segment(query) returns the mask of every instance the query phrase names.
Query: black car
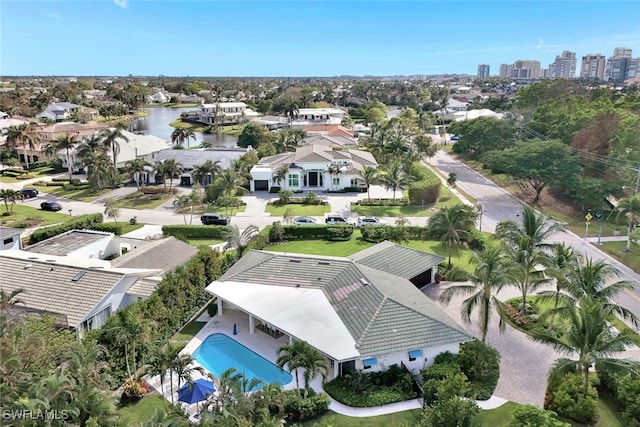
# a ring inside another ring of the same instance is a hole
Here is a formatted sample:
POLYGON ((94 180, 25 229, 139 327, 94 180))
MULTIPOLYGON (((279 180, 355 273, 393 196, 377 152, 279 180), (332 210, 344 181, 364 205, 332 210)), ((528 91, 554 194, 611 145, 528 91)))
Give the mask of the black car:
POLYGON ((26 199, 29 198, 34 198, 39 194, 37 189, 31 188, 24 188, 20 190, 19 190, 22 195, 22 197, 26 199))
POLYGON ((46 201, 40 204, 40 206, 42 210, 53 211, 58 211, 62 210, 62 207, 58 202, 54 201, 46 201))

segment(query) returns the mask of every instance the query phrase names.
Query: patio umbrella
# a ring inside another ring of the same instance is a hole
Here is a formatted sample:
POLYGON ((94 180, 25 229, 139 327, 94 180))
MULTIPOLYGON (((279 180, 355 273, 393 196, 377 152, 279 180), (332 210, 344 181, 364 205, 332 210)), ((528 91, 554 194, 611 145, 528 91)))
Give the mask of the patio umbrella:
POLYGON ((216 391, 213 383, 203 378, 199 378, 192 383, 191 385, 188 383, 181 387, 179 391, 179 395, 178 399, 179 401, 191 404, 203 401, 207 399, 207 396, 216 391))

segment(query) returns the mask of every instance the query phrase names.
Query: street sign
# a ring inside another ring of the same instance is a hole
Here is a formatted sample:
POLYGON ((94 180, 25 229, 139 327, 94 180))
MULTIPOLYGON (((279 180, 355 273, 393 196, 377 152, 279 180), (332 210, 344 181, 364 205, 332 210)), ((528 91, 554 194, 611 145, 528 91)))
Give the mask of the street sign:
POLYGON ((593 217, 590 212, 588 212, 585 217, 586 221, 589 222, 590 222, 593 217))

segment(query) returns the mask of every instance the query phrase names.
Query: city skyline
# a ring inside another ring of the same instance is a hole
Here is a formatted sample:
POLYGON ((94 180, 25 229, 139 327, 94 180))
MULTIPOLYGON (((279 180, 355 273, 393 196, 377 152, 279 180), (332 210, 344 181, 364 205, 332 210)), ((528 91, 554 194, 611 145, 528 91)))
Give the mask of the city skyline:
POLYGON ((557 2, 483 1, 461 2, 413 1, 409 2, 317 1, 287 2, 257 1, 196 1, 188 2, 139 0, 91 1, 25 1, 5 0, 0 5, 0 75, 79 75, 256 76, 373 76, 459 74, 477 75, 478 64, 490 65, 490 75, 497 75, 501 65, 521 60, 537 60, 544 69, 563 51, 575 52, 578 59, 585 55, 598 53, 608 58, 618 46, 632 49, 635 57, 640 55, 640 2, 557 2))

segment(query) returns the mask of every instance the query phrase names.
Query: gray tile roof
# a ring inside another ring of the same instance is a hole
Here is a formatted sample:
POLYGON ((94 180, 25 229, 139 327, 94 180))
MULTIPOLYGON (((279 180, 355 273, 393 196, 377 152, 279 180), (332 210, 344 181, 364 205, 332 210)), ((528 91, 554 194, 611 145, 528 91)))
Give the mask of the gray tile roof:
POLYGON ((29 246, 24 249, 25 251, 43 254, 52 255, 65 256, 71 252, 96 242, 104 240, 110 240, 113 234, 108 232, 84 230, 72 230, 29 246))
POLYGON ((140 278, 128 289, 126 293, 136 296, 141 297, 147 298, 151 296, 156 289, 161 279, 152 277, 147 277, 145 278, 140 278))
POLYGON ((397 245, 387 241, 363 250, 353 255, 349 258, 360 264, 390 273, 408 279, 410 279, 444 261, 443 257, 403 246, 397 245))
POLYGON ((467 341, 473 338, 466 333, 434 303, 405 278, 367 266, 348 258, 329 257, 275 253, 263 251, 250 251, 220 278, 219 282, 232 281, 287 286, 312 287, 322 289, 330 303, 356 342, 361 355, 379 355, 391 352, 467 341))
POLYGON ((24 231, 24 229, 8 227, 0 226, 0 238, 3 239, 14 236, 19 235, 24 231))
POLYGON ((11 258, 0 253, 0 271, 2 271, 2 288, 6 293, 18 289, 24 289, 20 296, 28 309, 44 310, 66 316, 69 327, 76 327, 116 285, 123 278, 124 274, 88 268, 82 268, 34 260, 11 258), (76 281, 71 280, 81 272, 85 273, 76 281))
POLYGON ((178 163, 182 164, 182 168, 186 170, 191 170, 198 165, 202 165, 206 160, 219 161, 222 168, 229 168, 233 162, 246 153, 246 149, 232 148, 211 148, 209 149, 196 149, 182 150, 168 149, 160 151, 154 154, 152 162, 163 161, 169 159, 175 159, 178 163))
POLYGON ((166 272, 171 270, 184 263, 199 251, 196 248, 173 237, 152 241, 130 251, 123 255, 112 260, 111 265, 115 268, 131 268, 154 269, 160 269, 166 272))

